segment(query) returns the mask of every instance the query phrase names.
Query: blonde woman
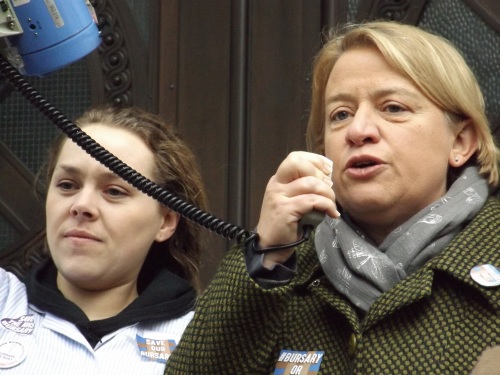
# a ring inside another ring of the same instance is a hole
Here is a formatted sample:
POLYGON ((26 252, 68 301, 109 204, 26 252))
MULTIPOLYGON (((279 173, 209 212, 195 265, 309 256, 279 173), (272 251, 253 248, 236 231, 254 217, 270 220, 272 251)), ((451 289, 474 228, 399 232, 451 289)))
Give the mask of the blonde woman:
POLYGON ((312 83, 312 105, 307 135, 310 152, 292 152, 281 164, 267 186, 256 231, 260 239, 232 250, 227 256, 207 293, 201 298, 195 317, 167 365, 166 374, 248 373, 255 374, 469 374, 484 351, 500 344, 500 271, 500 201, 491 194, 499 186, 499 153, 486 120, 482 95, 472 72, 455 48, 445 40, 413 26, 389 22, 375 22, 350 26, 333 36, 316 57, 312 83), (312 210, 326 215, 310 239, 297 247, 293 244, 302 237, 302 217, 312 210))

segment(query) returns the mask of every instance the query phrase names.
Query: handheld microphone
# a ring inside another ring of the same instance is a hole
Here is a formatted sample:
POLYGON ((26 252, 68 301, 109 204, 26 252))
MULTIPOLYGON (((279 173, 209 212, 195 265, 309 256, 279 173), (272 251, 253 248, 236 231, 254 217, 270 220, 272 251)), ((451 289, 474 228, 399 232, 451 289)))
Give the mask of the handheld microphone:
MULTIPOLYGON (((318 225, 324 220, 325 214, 324 212, 314 209, 313 210, 307 213, 300 219, 299 223, 299 227, 305 228, 307 226, 314 228, 318 225)), ((329 178, 331 181, 333 171, 329 174, 329 178)))
POLYGON ((325 216, 325 213, 321 211, 317 210, 312 210, 304 215, 300 220, 299 222, 299 226, 306 227, 304 226, 309 226, 314 228, 322 222, 325 216))

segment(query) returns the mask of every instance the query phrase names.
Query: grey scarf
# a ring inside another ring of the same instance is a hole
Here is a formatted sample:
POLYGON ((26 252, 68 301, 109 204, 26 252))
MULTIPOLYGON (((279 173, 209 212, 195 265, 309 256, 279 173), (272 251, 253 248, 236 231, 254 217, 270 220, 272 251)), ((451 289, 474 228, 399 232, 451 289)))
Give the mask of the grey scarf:
POLYGON ((349 219, 344 213, 343 218, 335 219, 328 217, 316 228, 315 244, 319 260, 327 277, 334 286, 362 310, 367 311, 378 297, 408 275, 422 267, 426 262, 441 252, 467 223, 472 219, 485 203, 488 195, 488 185, 485 179, 479 176, 477 167, 467 167, 442 198, 428 206, 390 233, 378 248, 349 219))

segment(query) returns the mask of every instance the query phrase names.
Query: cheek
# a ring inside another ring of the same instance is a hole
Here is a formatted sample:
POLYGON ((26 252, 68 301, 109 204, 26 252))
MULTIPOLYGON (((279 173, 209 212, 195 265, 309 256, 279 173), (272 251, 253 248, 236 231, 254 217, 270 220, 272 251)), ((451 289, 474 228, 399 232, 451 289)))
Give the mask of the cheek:
POLYGON ((333 134, 325 135, 324 142, 325 150, 324 152, 326 157, 334 162, 334 168, 337 163, 336 157, 338 159, 341 152, 340 151, 342 147, 343 142, 343 138, 339 133, 333 134))
POLYGON ((156 222, 143 221, 141 222, 137 222, 132 226, 117 228, 113 233, 108 232, 109 236, 114 239, 114 245, 119 248, 121 253, 128 254, 129 257, 136 257, 141 258, 147 254, 151 246, 155 242, 155 237, 158 231, 156 222))
POLYGON ((58 233, 65 218, 63 211, 63 201, 48 190, 45 207, 46 221, 46 236, 47 242, 52 255, 52 249, 57 248, 57 239, 58 233))
POLYGON ((54 195, 53 190, 49 189, 46 199, 45 206, 46 219, 47 227, 49 227, 51 223, 57 219, 56 215, 57 213, 59 207, 60 209, 61 202, 56 199, 54 195))
POLYGON ((118 229, 125 235, 133 236, 136 234, 141 237, 141 241, 151 238, 152 243, 163 222, 161 211, 156 202, 151 202, 147 201, 137 205, 135 210, 129 212, 126 219, 123 217, 121 229, 118 229))
POLYGON ((434 148, 436 150, 443 150, 451 146, 455 137, 453 130, 447 122, 441 112, 439 112, 433 116, 430 116, 420 121, 420 128, 418 128, 416 136, 422 139, 421 144, 428 144, 430 148, 434 148))
POLYGON ((438 131, 430 133, 425 141, 421 142, 420 154, 423 159, 427 159, 431 162, 435 162, 440 163, 445 162, 447 165, 449 155, 452 148, 453 143, 452 134, 446 131, 438 131))

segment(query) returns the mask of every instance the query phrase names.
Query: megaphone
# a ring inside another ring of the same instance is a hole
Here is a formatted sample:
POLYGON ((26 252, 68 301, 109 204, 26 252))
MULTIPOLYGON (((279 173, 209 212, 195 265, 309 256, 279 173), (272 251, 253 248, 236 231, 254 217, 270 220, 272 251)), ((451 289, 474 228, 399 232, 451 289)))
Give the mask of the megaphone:
POLYGON ((0 40, 4 37, 5 43, 2 52, 5 58, 22 74, 28 76, 42 76, 64 67, 86 56, 98 47, 101 41, 95 11, 88 0, 0 0, 0 40))

